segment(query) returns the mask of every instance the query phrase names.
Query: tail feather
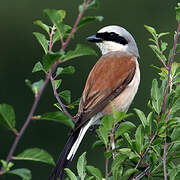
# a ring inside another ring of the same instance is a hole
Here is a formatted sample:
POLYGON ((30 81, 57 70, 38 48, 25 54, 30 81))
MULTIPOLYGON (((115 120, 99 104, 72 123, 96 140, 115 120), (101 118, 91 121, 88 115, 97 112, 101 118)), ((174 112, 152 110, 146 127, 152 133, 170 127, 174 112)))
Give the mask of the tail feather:
POLYGON ((99 117, 94 117, 96 118, 93 118, 86 124, 80 129, 79 129, 76 131, 72 132, 72 133, 69 138, 58 160, 55 167, 54 168, 49 178, 49 180, 57 180, 58 177, 61 180, 63 180, 64 176, 65 176, 64 169, 68 167, 74 156, 83 138, 90 126, 94 124, 98 118, 99 117))
POLYGON ((77 132, 71 134, 62 152, 61 153, 59 158, 57 162, 55 167, 53 169, 49 178, 49 180, 57 180, 58 177, 61 180, 64 178, 65 174, 64 170, 66 167, 67 169, 72 159, 68 160, 67 157, 73 145, 76 141, 78 137, 79 133, 79 131, 75 131, 77 132))

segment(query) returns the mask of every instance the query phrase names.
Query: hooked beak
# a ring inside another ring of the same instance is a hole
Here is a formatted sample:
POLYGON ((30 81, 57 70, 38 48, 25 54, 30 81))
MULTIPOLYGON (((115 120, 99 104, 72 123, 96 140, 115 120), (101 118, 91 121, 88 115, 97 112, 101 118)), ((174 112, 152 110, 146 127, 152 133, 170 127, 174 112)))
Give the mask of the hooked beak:
POLYGON ((95 35, 93 35, 86 38, 86 40, 90 42, 98 43, 103 41, 103 40, 95 35))

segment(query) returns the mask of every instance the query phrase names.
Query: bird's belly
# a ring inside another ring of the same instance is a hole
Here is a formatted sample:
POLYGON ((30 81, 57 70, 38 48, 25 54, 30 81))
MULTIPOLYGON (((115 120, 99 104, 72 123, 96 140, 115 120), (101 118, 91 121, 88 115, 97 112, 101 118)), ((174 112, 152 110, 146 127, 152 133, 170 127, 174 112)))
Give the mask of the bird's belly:
POLYGON ((103 114, 111 114, 112 112, 112 104, 113 104, 114 107, 117 112, 120 111, 128 112, 127 111, 128 109, 135 96, 138 89, 139 84, 140 80, 140 73, 138 63, 137 66, 136 72, 133 79, 128 86, 127 86, 123 92, 121 92, 119 96, 118 96, 113 100, 111 101, 113 102, 108 104, 103 111, 103 114))

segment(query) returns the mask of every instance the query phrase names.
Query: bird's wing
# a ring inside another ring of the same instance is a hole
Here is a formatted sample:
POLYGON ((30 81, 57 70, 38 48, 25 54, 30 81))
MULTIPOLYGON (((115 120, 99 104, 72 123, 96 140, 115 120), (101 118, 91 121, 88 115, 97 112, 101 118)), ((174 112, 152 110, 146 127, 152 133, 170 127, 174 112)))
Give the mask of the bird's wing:
POLYGON ((112 53, 101 57, 95 65, 91 71, 86 82, 86 83, 82 96, 79 108, 79 113, 78 113, 80 117, 79 120, 76 124, 76 129, 78 129, 92 117, 99 112, 100 112, 105 108, 107 104, 120 94, 132 80, 134 76, 136 68, 136 61, 135 57, 131 56, 124 56, 120 55, 117 53, 112 53))

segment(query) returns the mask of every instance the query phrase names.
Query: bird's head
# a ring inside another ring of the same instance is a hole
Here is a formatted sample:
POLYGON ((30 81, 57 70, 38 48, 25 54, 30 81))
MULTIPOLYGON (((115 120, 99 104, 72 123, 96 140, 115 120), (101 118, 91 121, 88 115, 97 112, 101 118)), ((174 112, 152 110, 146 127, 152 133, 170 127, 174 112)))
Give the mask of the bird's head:
POLYGON ((93 35, 87 38, 88 41, 96 43, 96 44, 100 49, 103 55, 110 52, 114 51, 118 51, 125 52, 130 55, 132 55, 136 57, 139 57, 139 54, 137 46, 135 41, 132 35, 125 29, 119 26, 113 25, 109 26, 107 26, 100 29, 96 34, 97 35, 93 35))

